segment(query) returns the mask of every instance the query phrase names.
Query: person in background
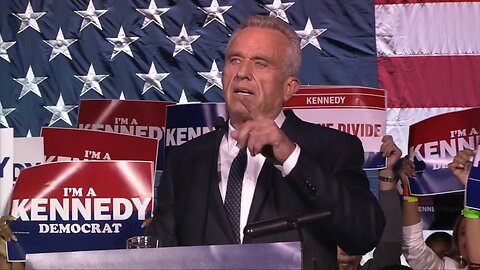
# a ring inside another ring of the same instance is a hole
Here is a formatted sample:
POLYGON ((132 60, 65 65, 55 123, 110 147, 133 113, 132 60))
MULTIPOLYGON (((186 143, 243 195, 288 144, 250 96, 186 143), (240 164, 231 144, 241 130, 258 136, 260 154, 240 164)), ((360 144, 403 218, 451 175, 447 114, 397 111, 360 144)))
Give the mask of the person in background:
MULTIPOLYGON (((480 211, 466 207, 465 206, 463 213, 464 231, 462 231, 462 235, 464 235, 465 239, 459 247, 460 251, 468 263, 468 269, 480 269, 480 211)), ((477 154, 476 151, 470 149, 466 149, 459 152, 454 159, 449 165, 449 167, 453 174, 465 185, 466 185, 471 167, 472 167, 472 159, 477 154)), ((480 193, 475 195, 480 196, 480 193)))
MULTIPOLYGON (((403 202, 403 254, 410 265, 413 269, 480 269, 480 255, 478 251, 478 244, 480 240, 480 212, 472 209, 465 208, 462 214, 458 218, 454 225, 452 239, 452 248, 449 255, 441 258, 429 247, 428 247, 423 239, 423 229, 422 224, 418 210, 418 199, 410 194, 408 190, 408 178, 413 176, 415 170, 413 162, 405 158, 404 160, 400 174, 405 196, 403 202)), ((452 172, 462 183, 466 183, 471 165, 470 159, 475 155, 474 151, 468 149, 460 151, 449 166, 452 172)))
POLYGON ((381 270, 388 266, 400 266, 401 246, 402 246, 401 207, 400 197, 396 188, 396 183, 398 178, 393 169, 395 165, 399 160, 402 154, 401 150, 397 147, 393 140, 392 136, 387 135, 382 138, 382 144, 380 150, 387 159, 386 168, 378 171, 379 203, 385 215, 386 224, 381 238, 374 251, 373 258, 369 260, 361 267, 360 262, 363 256, 350 256, 343 251, 340 247, 338 247, 337 258, 340 270, 381 270))
POLYGON ((172 246, 281 242, 299 240, 299 234, 295 231, 271 234, 255 238, 244 237, 243 230, 246 224, 274 218, 314 212, 331 212, 331 216, 304 226, 301 230, 305 249, 313 258, 313 267, 320 269, 338 269, 336 254, 337 245, 353 256, 363 254, 375 247, 383 231, 384 217, 378 202, 369 189, 368 179, 363 169, 363 147, 357 137, 332 129, 300 120, 292 111, 282 111, 283 103, 296 93, 300 85, 298 77, 301 60, 300 38, 291 27, 279 18, 264 16, 253 16, 246 19, 232 35, 226 49, 225 64, 222 75, 223 91, 230 119, 223 126, 216 130, 198 137, 170 151, 158 190, 158 201, 153 220, 147 230, 149 234, 172 246))
POLYGON ((446 232, 440 231, 433 233, 429 235, 425 241, 426 245, 432 249, 437 255, 438 256, 443 259, 445 256, 449 256, 452 248, 452 235, 446 232))
POLYGON ((2 216, 0 219, 0 269, 14 270, 19 269, 24 269, 26 264, 20 262, 10 263, 7 262, 6 242, 11 241, 17 241, 16 236, 12 232, 8 222, 16 219, 13 216, 10 215, 6 216, 2 216))

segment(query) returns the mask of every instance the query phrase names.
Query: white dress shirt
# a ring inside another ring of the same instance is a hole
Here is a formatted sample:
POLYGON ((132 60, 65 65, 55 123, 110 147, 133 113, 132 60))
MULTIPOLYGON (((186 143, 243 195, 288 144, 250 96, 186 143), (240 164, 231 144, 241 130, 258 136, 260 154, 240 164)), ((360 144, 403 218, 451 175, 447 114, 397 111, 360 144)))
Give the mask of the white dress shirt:
MULTIPOLYGON (((258 177, 266 158, 262 155, 251 156, 250 151, 247 151, 247 165, 243 180, 241 201, 240 220, 240 239, 243 243, 243 230, 246 225, 251 205, 253 198, 258 177)), ((231 137, 231 132, 235 130, 229 120, 229 127, 228 132, 222 139, 219 150, 218 170, 221 177, 221 181, 219 181, 219 187, 223 202, 225 200, 228 178, 231 164, 238 153, 240 149, 236 146, 237 141, 231 137)), ((280 170, 283 176, 287 176, 295 166, 298 160, 300 149, 298 145, 296 145, 295 149, 285 162, 283 165, 276 165, 275 167, 280 170)), ((283 110, 274 121, 280 127, 286 119, 283 110)))

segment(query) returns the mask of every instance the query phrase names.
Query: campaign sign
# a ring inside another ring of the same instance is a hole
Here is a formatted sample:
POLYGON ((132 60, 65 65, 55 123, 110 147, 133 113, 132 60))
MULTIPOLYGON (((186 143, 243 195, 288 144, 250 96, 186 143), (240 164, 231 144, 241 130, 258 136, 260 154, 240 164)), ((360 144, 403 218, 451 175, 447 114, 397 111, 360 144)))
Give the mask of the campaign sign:
POLYGON ((465 198, 465 206, 471 208, 475 209, 480 210, 480 146, 477 146, 476 151, 476 155, 473 160, 472 165, 466 187, 465 198))
POLYGON ((7 257, 9 261, 24 261, 26 254, 34 253, 96 250, 125 248, 128 237, 144 234, 141 225, 146 217, 150 215, 153 209, 153 190, 152 181, 153 163, 145 161, 71 161, 69 162, 55 162, 38 165, 22 170, 18 178, 12 197, 10 212, 17 220, 9 223, 18 240, 8 242, 7 257))
POLYGON ((166 152, 167 154, 173 148, 201 135, 209 132, 215 129, 215 126, 222 124, 219 117, 223 118, 223 122, 228 119, 228 114, 225 103, 191 103, 187 104, 183 104, 171 105, 167 107, 166 136, 165 135, 166 152))
POLYGON ((14 138, 13 133, 13 128, 1 128, 0 131, 0 215, 6 215, 8 212, 8 204, 10 196, 12 192, 13 186, 13 142, 14 138))
POLYGON ((428 230, 452 230, 456 220, 464 207, 464 196, 463 192, 459 192, 455 193, 452 193, 418 197, 418 211, 422 221, 423 229, 428 230))
POLYGON ((142 137, 131 135, 91 130, 43 127, 41 131, 41 135, 44 139, 44 149, 46 162, 85 160, 135 160, 156 162, 158 144, 158 140, 152 138, 142 137))
POLYGON ((386 164, 386 159, 380 151, 381 141, 386 131, 386 98, 384 90, 371 88, 352 86, 302 86, 300 90, 287 101, 284 105, 284 109, 292 109, 295 114, 302 120, 332 128, 357 136, 361 141, 363 145, 365 158, 364 169, 376 169, 385 168, 386 164))
POLYGON ((164 134, 165 128, 166 106, 174 103, 170 102, 158 101, 132 100, 81 100, 79 110, 77 127, 81 129, 88 129, 121 133, 153 138, 159 140, 158 148, 158 154, 156 168, 158 170, 163 170, 164 166, 164 134))
POLYGON ((42 137, 19 137, 13 139, 14 151, 14 185, 21 170, 29 167, 43 163, 45 161, 44 150, 44 145, 42 137))
POLYGON ((415 176, 409 179, 410 190, 412 195, 419 196, 442 194, 463 191, 465 187, 451 172, 448 168, 448 165, 456 155, 458 151, 465 149, 476 149, 479 144, 480 136, 478 133, 478 127, 480 127, 480 108, 448 113, 426 119, 410 126, 409 135, 408 151, 409 159, 415 163, 415 176))

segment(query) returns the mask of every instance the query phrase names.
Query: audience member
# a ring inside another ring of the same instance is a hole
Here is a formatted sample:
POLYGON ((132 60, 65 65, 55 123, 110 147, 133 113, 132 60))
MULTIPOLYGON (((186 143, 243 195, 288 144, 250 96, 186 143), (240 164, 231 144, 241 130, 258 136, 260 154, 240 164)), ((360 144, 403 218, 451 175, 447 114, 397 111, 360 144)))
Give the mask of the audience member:
MULTIPOLYGON (((460 231, 460 235, 465 238, 461 245, 458 248, 468 264, 469 269, 480 269, 480 250, 479 246, 480 240, 480 211, 466 207, 463 210, 464 231, 460 231)), ((459 152, 454 159, 448 166, 453 173, 465 186, 467 182, 469 173, 472 166, 472 158, 477 154, 476 151, 470 149, 466 149, 459 152)), ((456 237, 454 236, 454 242, 456 237)))
MULTIPOLYGON (((410 194, 408 190, 406 190, 403 202, 403 254, 410 265, 413 269, 467 269, 471 252, 474 250, 473 245, 470 240, 471 247, 467 240, 466 231, 471 220, 474 224, 478 219, 467 218, 463 215, 460 215, 455 224, 453 229, 452 242, 452 248, 449 254, 441 259, 431 248, 427 246, 423 238, 423 228, 418 209, 418 199, 410 194)), ((453 173, 461 180, 465 182, 468 175, 468 165, 465 157, 473 155, 470 149, 465 152, 461 150, 454 159, 454 161, 449 166, 453 173)), ((413 176, 415 173, 414 163, 405 158, 400 172, 400 177, 405 190, 408 186, 408 178, 413 176)), ((472 226, 472 229, 478 229, 478 227, 472 226)), ((471 234, 474 238, 475 232, 471 234)))
POLYGON ((401 215, 401 205, 399 195, 396 187, 397 177, 393 169, 395 165, 399 160, 402 154, 401 150, 395 145, 392 136, 387 135, 382 138, 382 144, 380 150, 387 159, 386 168, 378 171, 379 203, 385 215, 386 224, 381 238, 374 252, 373 257, 362 266, 360 264, 362 256, 350 256, 343 251, 340 247, 338 247, 337 258, 340 270, 380 270, 387 266, 391 266, 400 265, 400 260, 402 240, 401 215))
POLYGON ((438 256, 443 259, 445 256, 449 256, 452 248, 452 235, 446 232, 441 231, 437 231, 429 235, 425 241, 426 245, 432 249, 437 255, 438 256))

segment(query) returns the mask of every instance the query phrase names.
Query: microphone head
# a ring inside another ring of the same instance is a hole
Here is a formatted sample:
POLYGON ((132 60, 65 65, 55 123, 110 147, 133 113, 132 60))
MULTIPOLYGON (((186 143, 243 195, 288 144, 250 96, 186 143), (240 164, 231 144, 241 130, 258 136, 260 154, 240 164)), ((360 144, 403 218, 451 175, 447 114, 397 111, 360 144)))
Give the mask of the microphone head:
POLYGON ((224 117, 220 116, 218 116, 214 122, 214 128, 217 129, 222 129, 224 127, 226 122, 224 117))

